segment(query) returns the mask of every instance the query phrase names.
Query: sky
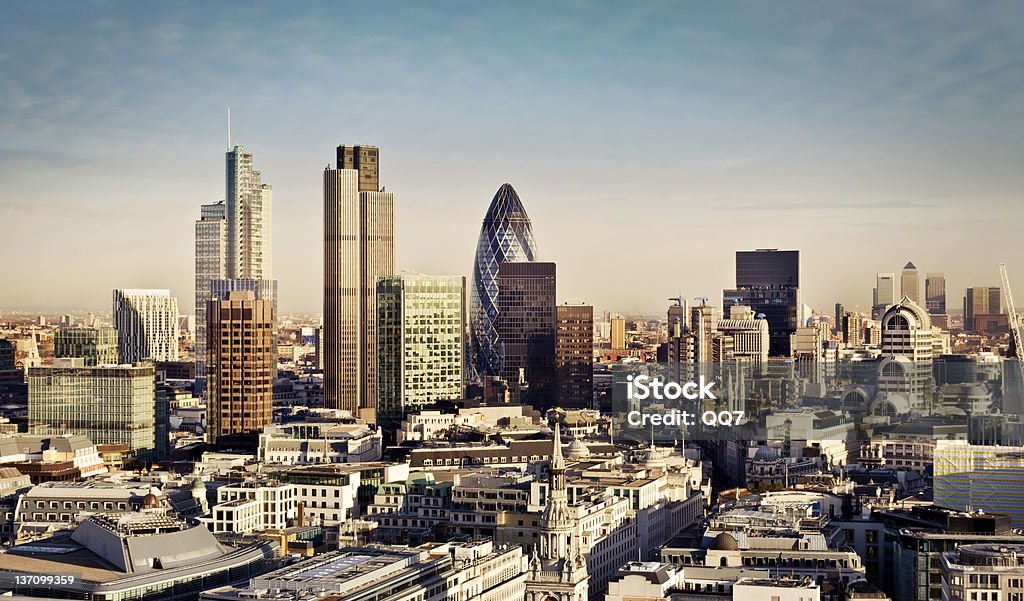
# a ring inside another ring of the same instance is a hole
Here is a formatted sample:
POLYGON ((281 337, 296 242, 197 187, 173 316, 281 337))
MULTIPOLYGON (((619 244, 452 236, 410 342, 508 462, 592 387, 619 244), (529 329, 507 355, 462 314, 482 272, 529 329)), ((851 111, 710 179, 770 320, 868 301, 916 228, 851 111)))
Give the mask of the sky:
POLYGON ((558 298, 625 313, 662 313, 674 295, 717 298, 733 283, 734 251, 758 248, 801 249, 803 301, 828 314, 835 302, 867 309, 876 272, 897 272, 910 259, 925 272, 945 272, 950 307, 960 307, 964 286, 999 285, 996 263, 1003 260, 1024 295, 1024 254, 1020 250, 1024 205, 1024 13, 1017 2, 939 1, 828 3, 808 2, 327 2, 5 3, 0 35, 0 307, 62 307, 109 311, 112 288, 170 288, 185 313, 193 311, 193 228, 201 204, 224 198, 225 111, 231 109, 233 142, 246 146, 274 192, 274 269, 283 313, 319 311, 322 293, 322 172, 339 144, 374 144, 381 148, 381 183, 396 194, 397 268, 432 274, 469 274, 481 221, 494 192, 506 181, 515 187, 532 219, 541 259, 558 263, 558 298))

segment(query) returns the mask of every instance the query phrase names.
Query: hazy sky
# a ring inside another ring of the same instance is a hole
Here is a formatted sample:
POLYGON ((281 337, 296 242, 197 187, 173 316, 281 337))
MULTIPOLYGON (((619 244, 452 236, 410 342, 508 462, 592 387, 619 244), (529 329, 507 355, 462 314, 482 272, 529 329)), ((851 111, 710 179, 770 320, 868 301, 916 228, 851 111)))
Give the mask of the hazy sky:
POLYGON ((32 305, 109 309, 111 288, 169 287, 187 313, 193 305, 193 226, 201 204, 224 198, 225 106, 233 111, 233 139, 254 153, 254 163, 274 189, 274 268, 283 311, 318 311, 322 298, 322 171, 339 143, 375 144, 381 147, 381 182, 397 196, 398 268, 437 274, 469 274, 481 219, 496 189, 512 182, 532 219, 541 258, 558 262, 559 300, 583 300, 605 310, 662 312, 670 295, 707 296, 721 302, 721 290, 733 283, 734 250, 770 247, 801 249, 804 301, 828 312, 836 300, 867 308, 876 271, 897 271, 910 258, 924 272, 946 272, 950 307, 959 307, 964 286, 998 284, 997 260, 1007 261, 1023 296, 1024 12, 1018 2, 806 2, 489 3, 485 2, 223 3, 6 2, 0 31, 0 307, 32 305))

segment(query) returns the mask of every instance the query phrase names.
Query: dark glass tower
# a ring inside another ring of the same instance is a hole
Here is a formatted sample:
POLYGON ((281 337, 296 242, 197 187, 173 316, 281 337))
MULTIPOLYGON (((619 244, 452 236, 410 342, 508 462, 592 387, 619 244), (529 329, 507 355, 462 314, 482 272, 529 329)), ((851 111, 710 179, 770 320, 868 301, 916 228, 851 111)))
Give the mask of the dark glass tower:
POLYGON ((769 354, 773 356, 789 356, 791 349, 790 336, 795 333, 799 323, 800 302, 799 293, 799 251, 794 250, 761 249, 753 251, 736 251, 736 289, 723 291, 723 309, 726 314, 733 305, 747 305, 757 314, 763 314, 768 321, 770 341, 769 354))
POLYGON ((498 328, 498 272, 502 262, 530 262, 536 259, 536 248, 530 220, 518 196, 512 186, 506 183, 501 186, 493 198, 484 218, 479 237, 472 277, 471 312, 472 340, 472 364, 478 376, 501 376, 503 371, 503 355, 498 328))
POLYGON ((498 276, 499 295, 498 300, 499 315, 497 326, 502 354, 503 377, 508 384, 509 402, 528 404, 537 409, 546 410, 556 404, 556 338, 557 328, 556 305, 556 264, 548 262, 505 262, 500 265, 498 276))

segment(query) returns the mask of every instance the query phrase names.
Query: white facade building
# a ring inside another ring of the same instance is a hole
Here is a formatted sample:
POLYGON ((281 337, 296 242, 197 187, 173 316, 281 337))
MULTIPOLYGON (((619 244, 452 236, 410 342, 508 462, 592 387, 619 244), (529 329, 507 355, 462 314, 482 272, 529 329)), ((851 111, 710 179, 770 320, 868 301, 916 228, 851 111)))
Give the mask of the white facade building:
POLYGON ((227 253, 226 257, 227 279, 253 279, 258 280, 271 278, 272 225, 271 220, 272 195, 270 185, 261 183, 261 173, 253 169, 253 155, 240 145, 234 145, 226 154, 226 199, 227 253))
POLYGON ((114 326, 118 332, 119 362, 126 364, 132 364, 147 359, 158 361, 178 361, 178 310, 177 299, 171 296, 168 289, 114 289, 113 294, 113 310, 114 326))
POLYGON ((769 351, 769 325, 766 319, 756 317, 752 309, 746 306, 737 305, 730 307, 729 319, 720 320, 717 324, 717 331, 722 334, 733 337, 733 355, 736 360, 758 363, 767 363, 769 351))
POLYGON ((941 332, 932 327, 930 316, 925 309, 905 295, 899 302, 887 309, 881 320, 881 352, 882 360, 879 366, 877 395, 871 406, 871 412, 880 415, 901 415, 923 406, 934 384, 932 373, 932 360, 937 346, 942 349, 941 332))
POLYGON ((268 425, 260 435, 257 450, 258 460, 264 463, 287 465, 300 465, 330 463, 351 463, 375 461, 381 458, 382 443, 380 430, 372 430, 364 424, 313 424, 268 425))
POLYGON ((298 503, 295 486, 290 484, 276 484, 264 482, 248 482, 224 486, 217 489, 217 503, 211 511, 209 516, 198 518, 214 533, 230 532, 244 534, 271 529, 282 529, 288 527, 291 521, 297 517, 298 503))
POLYGON ((941 558, 942 576, 942 601, 1019 601, 1024 598, 1024 545, 992 544, 968 544, 943 554, 941 558))
POLYGON ((199 597, 202 601, 251 601, 264 599, 278 601, 318 601, 323 598, 338 601, 520 601, 524 599, 526 558, 519 546, 499 547, 486 540, 461 543, 430 544, 412 548, 377 545, 345 548, 252 578, 246 587, 223 587, 203 592, 199 597))

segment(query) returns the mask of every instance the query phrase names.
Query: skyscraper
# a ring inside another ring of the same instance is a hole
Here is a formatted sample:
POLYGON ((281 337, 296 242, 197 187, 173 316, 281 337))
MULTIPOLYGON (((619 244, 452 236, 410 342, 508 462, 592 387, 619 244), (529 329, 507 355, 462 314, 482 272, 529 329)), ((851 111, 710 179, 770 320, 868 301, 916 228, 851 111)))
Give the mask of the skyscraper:
MULTIPOLYGON (((232 292, 251 292, 256 300, 268 301, 272 303, 273 315, 276 320, 278 313, 278 281, 274 279, 267 280, 247 279, 214 279, 209 282, 209 293, 206 301, 220 301, 227 300, 232 292)), ((276 334, 272 339, 274 361, 273 368, 276 377, 276 361, 278 345, 276 334)), ((273 329, 276 333, 276 323, 273 329)))
MULTIPOLYGON (((15 343, 4 338, 0 338, 0 402, 14 409, 19 408, 24 409, 27 401, 27 389, 24 382, 25 372, 16 364, 16 347, 15 343)), ((10 411, 11 414, 17 411, 10 411)))
POLYGON ((133 364, 145 359, 157 361, 178 361, 178 347, 177 334, 178 308, 176 298, 170 296, 170 291, 165 289, 115 289, 113 293, 113 310, 114 326, 118 334, 118 348, 119 362, 125 364, 133 364))
POLYGON ((554 405, 556 392, 556 265, 549 262, 506 262, 500 264, 498 275, 498 319, 497 328, 503 356, 503 377, 508 384, 509 398, 512 403, 530 404, 538 409, 547 409, 554 405))
POLYGON ((377 146, 356 145, 350 146, 342 145, 337 147, 336 158, 336 168, 356 170, 359 174, 358 181, 358 191, 363 192, 377 192, 379 188, 379 150, 377 146))
POLYGON ((209 442, 220 448, 254 448, 257 437, 263 426, 272 422, 273 376, 276 357, 274 352, 275 322, 273 303, 268 300, 258 300, 251 291, 231 291, 225 300, 208 300, 207 360, 208 364, 208 422, 209 442))
POLYGON ((195 314, 196 318, 195 357, 197 364, 197 373, 204 374, 205 355, 206 303, 210 298, 209 281, 227 277, 227 215, 224 200, 214 203, 202 205, 200 219, 195 222, 195 314))
MULTIPOLYGON (((610 320, 610 341, 611 349, 616 350, 620 350, 625 349, 626 345, 625 326, 625 317, 619 314, 614 314, 610 320)), ((684 315, 684 322, 689 318, 684 315)))
POLYGON ((944 274, 940 273, 928 273, 925 282, 925 290, 926 308, 931 315, 946 315, 946 283, 944 274))
POLYGON ((1001 289, 997 287, 972 287, 966 289, 964 299, 963 320, 965 332, 978 330, 980 325, 976 318, 983 315, 994 315, 1002 313, 1001 302, 1001 289))
POLYGON ((54 357, 59 358, 83 358, 85 366, 118 364, 118 334, 114 328, 104 327, 62 327, 54 335, 54 357))
POLYGON ((557 325, 556 338, 557 406, 564 408, 591 408, 593 404, 593 349, 594 345, 593 306, 578 304, 557 305, 556 312, 557 325))
POLYGON ((872 318, 880 318, 887 308, 896 303, 895 273, 876 273, 876 285, 874 289, 872 308, 872 318))
POLYGON ((799 250, 758 249, 754 251, 736 251, 736 289, 723 291, 723 310, 727 312, 734 305, 748 305, 756 314, 763 314, 768 321, 770 338, 770 356, 788 356, 790 352, 791 338, 799 325, 800 302, 799 297, 799 250))
POLYGON ((227 277, 234 279, 267 279, 271 277, 271 252, 272 248, 271 225, 271 185, 261 183, 261 173, 253 169, 253 155, 238 144, 226 152, 226 209, 227 253, 226 257, 227 277))
POLYGON ((901 301, 887 310, 881 321, 881 358, 877 387, 879 399, 871 411, 887 415, 902 414, 921 407, 929 400, 934 383, 932 372, 932 361, 939 332, 934 329, 927 311, 905 296, 901 301))
POLYGON ((394 198, 392 194, 375 190, 378 168, 376 147, 342 147, 338 148, 339 163, 336 169, 328 168, 324 171, 325 254, 324 259, 324 317, 325 407, 349 410, 371 419, 376 406, 377 365, 376 312, 376 284, 379 278, 394 274, 394 198), (368 158, 347 163, 349 155, 368 158), (346 165, 359 167, 350 170, 346 165))
POLYGON ((857 347, 864 343, 864 320, 862 314, 855 312, 849 312, 844 316, 843 325, 843 341, 850 347, 857 347))
POLYGON ((910 298, 914 303, 921 304, 920 283, 919 273, 916 267, 913 263, 908 261, 901 273, 901 296, 910 298))
POLYGON ((64 434, 85 435, 95 444, 126 444, 135 450, 140 461, 144 462, 161 459, 156 456, 156 449, 167 446, 157 443, 156 415, 157 411, 153 366, 105 366, 85 367, 81 358, 56 358, 53 366, 30 368, 28 376, 28 427, 30 433, 43 435, 64 434))
POLYGON ((487 210, 481 228, 473 268, 471 306, 473 364, 478 376, 497 376, 503 373, 502 347, 498 330, 499 310, 498 301, 499 292, 498 273, 502 262, 527 262, 536 260, 536 246, 533 235, 531 222, 516 192, 510 184, 506 183, 498 189, 487 210))
POLYGON ((464 399, 465 385, 466 314, 465 307, 465 278, 461 276, 402 275, 382 278, 377 283, 377 333, 378 389, 377 419, 386 435, 396 429, 407 412, 429 406, 439 401, 454 401, 464 399))

